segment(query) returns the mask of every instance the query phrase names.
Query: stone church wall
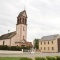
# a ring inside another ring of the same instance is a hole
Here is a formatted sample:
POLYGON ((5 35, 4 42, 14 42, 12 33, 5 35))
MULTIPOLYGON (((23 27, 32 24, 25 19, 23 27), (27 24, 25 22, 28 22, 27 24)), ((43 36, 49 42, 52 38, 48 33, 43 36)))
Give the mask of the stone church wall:
POLYGON ((3 39, 5 40, 0 40, 0 45, 6 45, 10 46, 10 39, 3 39))
POLYGON ((11 38, 11 46, 16 46, 15 41, 16 43, 17 39, 16 34, 15 36, 11 38))

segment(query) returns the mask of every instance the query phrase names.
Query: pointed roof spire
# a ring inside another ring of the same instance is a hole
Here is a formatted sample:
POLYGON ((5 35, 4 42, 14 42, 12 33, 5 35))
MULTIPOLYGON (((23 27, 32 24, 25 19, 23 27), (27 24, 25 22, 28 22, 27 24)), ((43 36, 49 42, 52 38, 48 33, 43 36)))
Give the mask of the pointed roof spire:
POLYGON ((27 17, 26 10, 23 10, 23 11, 19 13, 18 17, 23 16, 27 17))

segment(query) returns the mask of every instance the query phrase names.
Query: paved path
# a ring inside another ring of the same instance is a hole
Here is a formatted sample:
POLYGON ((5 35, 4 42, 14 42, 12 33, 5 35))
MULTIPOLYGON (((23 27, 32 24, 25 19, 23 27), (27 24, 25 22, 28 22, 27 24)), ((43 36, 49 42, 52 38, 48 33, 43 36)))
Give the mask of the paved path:
POLYGON ((39 57, 52 56, 60 56, 60 53, 21 53, 19 54, 0 54, 0 57, 28 57, 32 58, 39 57))

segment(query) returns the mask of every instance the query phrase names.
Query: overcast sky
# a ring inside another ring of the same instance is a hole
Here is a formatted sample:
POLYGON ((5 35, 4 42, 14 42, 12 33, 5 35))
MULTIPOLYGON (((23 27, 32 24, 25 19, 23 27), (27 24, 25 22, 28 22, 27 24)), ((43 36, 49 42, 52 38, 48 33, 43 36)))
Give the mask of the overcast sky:
POLYGON ((27 33, 27 39, 28 41, 32 41, 36 38, 40 38, 39 39, 43 36, 56 34, 60 34, 60 0, 0 0, 0 35, 8 33, 8 30, 10 30, 10 32, 17 30, 16 29, 16 27, 17 17, 20 12, 24 10, 24 6, 28 16, 28 18, 27 21, 28 19, 27 25, 28 23, 27 30, 28 28, 27 33))

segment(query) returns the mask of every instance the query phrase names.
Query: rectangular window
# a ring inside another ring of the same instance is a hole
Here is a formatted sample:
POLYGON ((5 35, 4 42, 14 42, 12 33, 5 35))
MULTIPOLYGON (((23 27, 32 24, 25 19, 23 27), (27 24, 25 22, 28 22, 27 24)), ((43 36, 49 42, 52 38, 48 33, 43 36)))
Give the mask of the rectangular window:
POLYGON ((42 41, 41 44, 42 46, 42 41))
POLYGON ((5 43, 5 41, 3 41, 3 46, 5 43))
POLYGON ((48 43, 49 45, 49 40, 48 43))
POLYGON ((54 47, 52 47, 52 50, 54 50, 54 47))
POLYGON ((46 47, 44 47, 44 50, 46 50, 46 47))
POLYGON ((23 26, 23 31, 25 31, 25 28, 23 26))
POLYGON ((53 45, 53 40, 52 43, 53 45))

